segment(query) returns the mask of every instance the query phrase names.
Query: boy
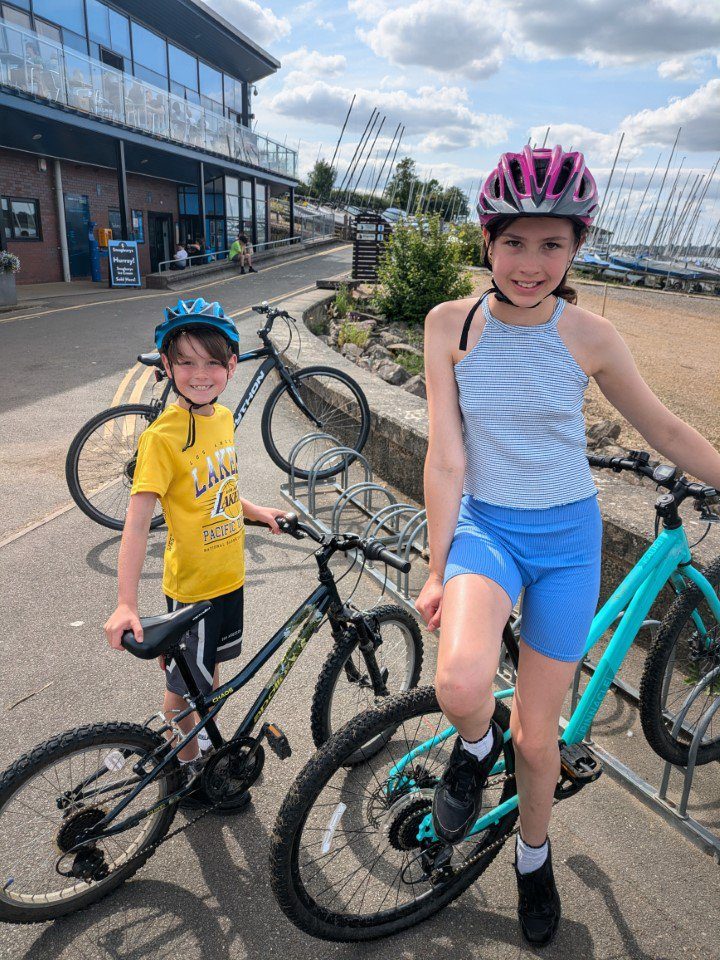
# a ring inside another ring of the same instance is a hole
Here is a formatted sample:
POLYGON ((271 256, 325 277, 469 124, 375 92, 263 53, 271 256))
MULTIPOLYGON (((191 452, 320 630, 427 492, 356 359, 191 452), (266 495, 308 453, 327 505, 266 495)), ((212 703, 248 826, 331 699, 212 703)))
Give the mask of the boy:
MULTIPOLYGON (((156 343, 177 398, 141 436, 130 502, 124 527, 118 565, 118 605, 104 627, 110 646, 120 650, 122 633, 129 629, 142 641, 137 598, 139 580, 146 552, 149 526, 158 497, 161 501, 168 528, 162 584, 169 610, 202 600, 213 600, 213 610, 186 635, 186 659, 202 694, 218 686, 217 664, 240 655, 243 624, 244 518, 268 524, 273 534, 281 533, 276 521, 285 511, 253 504, 238 495, 233 415, 226 407, 214 405, 236 369, 239 337, 234 321, 226 317, 220 304, 196 299, 165 310, 165 321, 155 329, 156 343)), ((167 678, 163 712, 169 718, 185 709, 187 689, 174 662, 160 660, 167 678)), ((178 754, 181 765, 197 760, 210 743, 204 731, 178 754)), ((199 720, 193 713, 179 723, 186 734, 199 720)), ((249 800, 249 794, 242 795, 242 806, 249 800)))
POLYGON ((241 233, 231 247, 229 253, 229 257, 231 261, 240 264, 240 273, 245 274, 245 260, 247 260, 248 266, 248 272, 257 272, 252 263, 253 247, 245 234, 241 233))

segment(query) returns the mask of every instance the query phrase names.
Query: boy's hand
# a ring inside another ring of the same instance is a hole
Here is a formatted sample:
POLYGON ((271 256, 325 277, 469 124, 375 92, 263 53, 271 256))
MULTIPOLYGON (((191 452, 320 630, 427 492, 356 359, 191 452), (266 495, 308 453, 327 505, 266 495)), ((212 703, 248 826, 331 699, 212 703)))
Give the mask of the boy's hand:
POLYGON ((246 514, 247 519, 262 523, 268 526, 272 534, 278 534, 283 533, 277 523, 277 518, 282 517, 286 514, 287 510, 267 507, 255 506, 251 514, 246 514))
POLYGON ((127 630, 132 630, 138 642, 143 643, 143 632, 137 610, 125 604, 119 604, 104 626, 104 630, 109 644, 113 649, 122 650, 121 640, 123 633, 127 630))

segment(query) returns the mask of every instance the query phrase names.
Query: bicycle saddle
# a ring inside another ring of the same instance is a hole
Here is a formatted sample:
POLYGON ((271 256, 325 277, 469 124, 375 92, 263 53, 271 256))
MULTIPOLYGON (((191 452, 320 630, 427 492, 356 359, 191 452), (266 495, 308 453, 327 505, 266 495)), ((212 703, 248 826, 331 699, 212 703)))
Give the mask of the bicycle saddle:
POLYGON ((160 353, 156 351, 151 352, 138 355, 138 361, 144 365, 157 368, 162 369, 162 363, 160 353))
POLYGON ((164 654, 174 647, 193 624, 205 617, 212 607, 210 601, 202 601, 164 615, 140 619, 145 636, 142 643, 137 641, 132 631, 125 631, 120 642, 126 650, 141 659, 149 660, 164 654))

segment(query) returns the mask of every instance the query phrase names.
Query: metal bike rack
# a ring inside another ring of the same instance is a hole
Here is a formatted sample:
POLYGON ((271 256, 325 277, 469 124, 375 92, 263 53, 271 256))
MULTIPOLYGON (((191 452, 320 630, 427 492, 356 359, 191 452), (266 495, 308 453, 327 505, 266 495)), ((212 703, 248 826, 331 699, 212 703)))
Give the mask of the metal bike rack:
MULTIPOLYGON (((337 534, 349 507, 353 512, 353 522, 361 536, 381 538, 386 545, 412 564, 428 548, 427 511, 398 498, 386 485, 376 480, 367 458, 326 433, 309 434, 296 443, 290 455, 291 471, 289 482, 280 487, 286 500, 319 530, 328 534, 337 534), (335 445, 318 456, 308 470, 308 481, 299 481, 296 475, 296 461, 303 449, 319 439, 335 445), (317 515, 320 493, 329 497, 332 504, 329 522, 317 515), (330 478, 322 479, 322 474, 334 460, 342 462, 330 478), (362 474, 362 480, 350 482, 350 470, 356 463, 362 474)), ((586 738, 610 775, 704 850, 720 860, 720 837, 689 815, 687 810, 697 765, 698 748, 715 714, 720 714, 720 695, 708 708, 694 727, 685 726, 685 718, 698 696, 720 676, 719 666, 690 691, 673 725, 673 736, 683 729, 692 734, 687 767, 683 771, 682 795, 677 807, 667 796, 673 764, 665 763, 659 788, 654 787, 619 759, 592 740, 589 729, 586 738)), ((364 570, 403 606, 417 614, 410 590, 410 572, 391 578, 383 564, 367 562, 364 570)), ((577 665, 571 690, 571 713, 578 704, 582 674, 594 674, 598 664, 588 656, 577 665)), ((515 670, 503 645, 497 675, 498 683, 514 682, 515 670)), ((638 689, 616 676, 610 687, 627 700, 637 705, 639 697, 638 689)), ((519 639, 522 619, 522 593, 510 619, 513 632, 519 639)), ((651 629, 660 625, 658 620, 646 619, 640 629, 651 629)), ((565 728, 567 721, 561 717, 561 729, 565 728)))

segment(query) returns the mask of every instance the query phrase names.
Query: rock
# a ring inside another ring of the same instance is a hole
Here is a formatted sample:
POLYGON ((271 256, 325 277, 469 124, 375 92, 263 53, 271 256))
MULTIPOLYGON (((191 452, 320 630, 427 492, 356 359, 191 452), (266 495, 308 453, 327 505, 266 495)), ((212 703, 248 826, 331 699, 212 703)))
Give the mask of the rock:
POLYGON ((399 338, 397 332, 386 330, 380 330, 378 334, 379 339, 385 346, 389 343, 397 343, 399 338))
POLYGON ((391 352, 396 353, 404 352, 420 357, 424 356, 423 350, 406 343, 394 343, 386 343, 386 349, 391 352))
POLYGON ((376 372, 379 377, 389 383, 395 385, 401 385, 410 379, 410 374, 401 366, 391 361, 386 360, 379 363, 376 367, 376 372))
POLYGON ((350 310, 347 315, 347 320, 351 322, 358 328, 370 331, 376 327, 378 322, 378 318, 358 311, 350 310))
POLYGON ((412 377, 403 385, 403 389, 416 396, 426 399, 427 397, 425 378, 421 375, 417 375, 412 377))
POLYGON ((384 361, 392 361, 392 354, 384 347, 380 343, 375 343, 366 348, 365 355, 377 362, 384 361))
POLYGON ((589 448, 593 450, 611 443, 619 437, 621 430, 621 425, 620 421, 607 419, 597 421, 587 428, 587 444, 589 448))
POLYGON ((344 344, 341 350, 342 355, 354 361, 358 361, 362 355, 362 348, 356 344, 348 342, 344 344))

